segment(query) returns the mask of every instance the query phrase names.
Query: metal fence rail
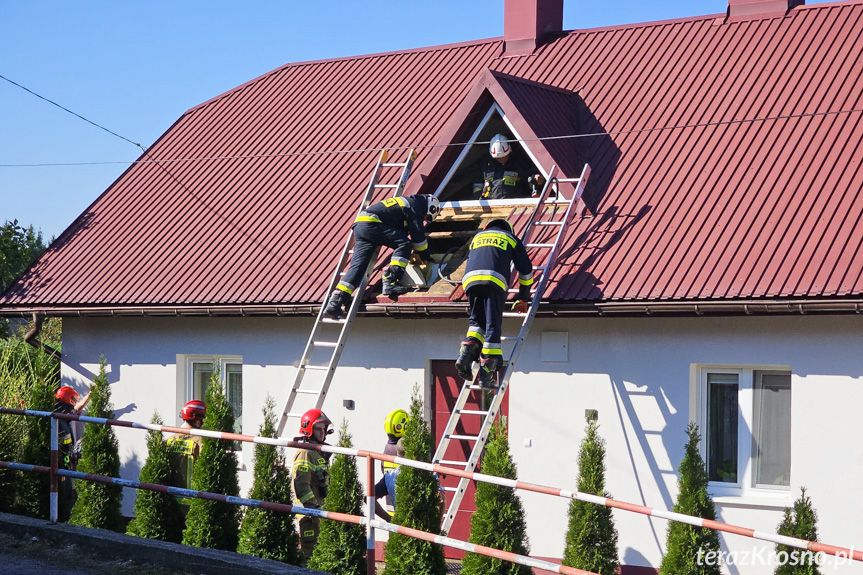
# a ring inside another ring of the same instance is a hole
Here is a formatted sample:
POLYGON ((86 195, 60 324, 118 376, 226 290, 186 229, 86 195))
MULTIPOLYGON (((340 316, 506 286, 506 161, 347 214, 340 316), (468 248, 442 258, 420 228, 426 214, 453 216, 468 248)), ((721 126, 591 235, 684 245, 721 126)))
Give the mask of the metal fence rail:
MULTIPOLYGON (((502 486, 582 501, 594 504, 743 536, 810 551, 863 562, 863 551, 844 547, 826 544, 738 526, 694 516, 663 510, 580 492, 503 478, 399 457, 366 450, 292 441, 288 440, 215 431, 194 429, 93 417, 29 410, 0 408, 0 414, 22 415, 65 420, 201 436, 225 440, 267 444, 284 447, 301 448, 389 462, 445 475, 451 475, 502 486)), ((374 468, 369 460, 369 474, 367 483, 368 515, 366 522, 370 548, 369 555, 374 555, 374 533, 372 528, 391 529, 377 526, 380 522, 374 519, 374 468)), ((52 455, 52 468, 57 463, 52 455)), ((56 493, 52 490, 52 498, 56 498, 56 493)), ((56 439, 56 430, 51 436, 56 439)), ((463 549, 458 545, 447 545, 463 549)), ((570 571, 555 571, 563 573, 570 571)))

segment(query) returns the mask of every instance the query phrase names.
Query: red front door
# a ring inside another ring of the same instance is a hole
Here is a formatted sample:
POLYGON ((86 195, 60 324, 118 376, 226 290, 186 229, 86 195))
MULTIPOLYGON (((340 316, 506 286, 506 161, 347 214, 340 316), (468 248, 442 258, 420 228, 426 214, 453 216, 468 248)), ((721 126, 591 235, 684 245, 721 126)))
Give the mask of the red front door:
MULTIPOLYGON (((453 360, 433 360, 431 365, 433 386, 432 405, 432 429, 437 445, 440 441, 458 397, 463 381, 458 375, 453 360)), ((471 516, 475 510, 474 500, 475 490, 475 482, 470 482, 448 535, 453 538, 465 541, 469 539, 471 516)), ((466 440, 451 440, 446 453, 442 459, 452 461, 468 461, 474 442, 466 440)), ((456 430, 457 435, 475 435, 479 433, 483 417, 478 415, 462 415, 456 430)), ((492 398, 492 392, 473 391, 464 408, 471 410, 485 410, 492 398)), ((447 487, 457 487, 460 478, 453 476, 441 476, 441 485, 447 487)), ((446 558, 461 559, 464 555, 463 551, 444 546, 444 550, 446 558)), ((508 397, 504 396, 500 411, 505 417, 508 413, 508 397)), ((444 491, 447 510, 454 492, 444 491)))

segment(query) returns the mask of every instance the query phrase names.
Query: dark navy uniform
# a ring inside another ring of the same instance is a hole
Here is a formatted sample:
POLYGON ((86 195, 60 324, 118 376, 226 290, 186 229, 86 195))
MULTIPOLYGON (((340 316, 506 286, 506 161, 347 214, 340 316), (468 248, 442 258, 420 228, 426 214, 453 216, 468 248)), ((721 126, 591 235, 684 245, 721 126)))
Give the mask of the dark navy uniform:
POLYGON ((530 195, 527 179, 529 175, 536 171, 534 167, 529 165, 518 157, 514 157, 512 153, 506 163, 502 164, 495 159, 488 161, 483 170, 483 185, 481 199, 498 199, 522 197, 526 197, 530 195))
POLYGON ((336 288, 350 296, 361 282, 370 262, 374 248, 383 245, 394 249, 386 275, 394 282, 401 280, 413 249, 421 254, 428 249, 428 244, 424 229, 424 220, 428 211, 427 195, 414 195, 416 196, 390 198, 369 207, 360 213, 353 225, 355 241, 350 266, 336 288))
MULTIPOLYGON (((66 470, 75 470, 77 459, 75 451, 75 437, 70 421, 58 418, 58 468, 66 470)), ((76 499, 76 494, 72 477, 58 476, 58 500, 59 504, 58 517, 59 522, 66 522, 70 519, 71 511, 76 499)), ((74 410, 72 405, 58 400, 55 405, 54 412, 59 413, 71 414, 74 410)))
POLYGON ((481 346, 481 366, 490 359, 494 359, 489 366, 494 370, 501 355, 501 325, 511 271, 510 267, 513 263, 519 274, 519 299, 526 301, 530 299, 530 287, 533 282, 532 263, 521 240, 515 236, 509 223, 500 218, 489 223, 484 230, 476 234, 471 241, 470 250, 462 283, 469 300, 470 317, 467 339, 463 344, 481 346))

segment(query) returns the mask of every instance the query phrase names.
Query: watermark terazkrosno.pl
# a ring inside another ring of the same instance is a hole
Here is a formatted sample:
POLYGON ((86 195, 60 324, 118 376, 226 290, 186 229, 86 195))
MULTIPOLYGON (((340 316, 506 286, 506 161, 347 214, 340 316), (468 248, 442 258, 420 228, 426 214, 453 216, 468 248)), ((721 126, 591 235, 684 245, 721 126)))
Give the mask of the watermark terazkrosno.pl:
MULTIPOLYGON (((722 565, 753 566, 757 565, 768 566, 813 564, 819 566, 838 566, 852 562, 849 554, 841 553, 834 555, 829 555, 822 552, 814 552, 807 550, 777 551, 766 546, 764 547, 754 547, 750 550, 718 551, 706 551, 700 548, 697 555, 697 564, 701 566, 709 566, 722 565)), ((853 546, 849 551, 853 554, 853 546)))

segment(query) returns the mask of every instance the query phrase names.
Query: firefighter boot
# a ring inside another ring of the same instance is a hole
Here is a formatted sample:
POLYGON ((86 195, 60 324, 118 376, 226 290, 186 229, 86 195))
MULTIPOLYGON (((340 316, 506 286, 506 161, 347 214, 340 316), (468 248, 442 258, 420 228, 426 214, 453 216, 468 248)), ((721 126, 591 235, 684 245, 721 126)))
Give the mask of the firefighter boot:
POLYGON ((461 342, 461 346, 458 358, 455 363, 459 376, 468 381, 473 381, 472 363, 479 359, 479 355, 481 348, 480 342, 474 338, 471 337, 461 342))
POLYGON ((405 286, 398 284, 402 274, 394 273, 391 268, 383 272, 383 285, 382 294, 393 299, 408 292, 410 290, 405 286))
POLYGON ((339 319, 342 314, 342 305, 348 306, 350 302, 350 297, 346 292, 339 290, 335 290, 331 295, 324 311, 324 316, 333 319, 339 319))
POLYGON ((487 356, 483 355, 480 359, 480 367, 478 380, 481 387, 485 389, 493 389, 498 387, 497 377, 497 371, 499 360, 498 356, 487 356))

